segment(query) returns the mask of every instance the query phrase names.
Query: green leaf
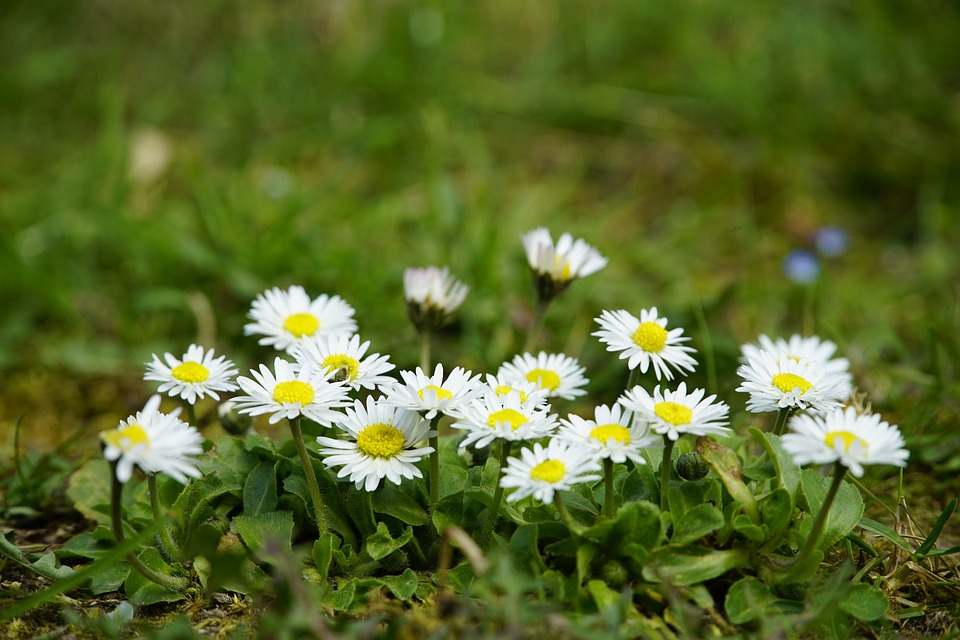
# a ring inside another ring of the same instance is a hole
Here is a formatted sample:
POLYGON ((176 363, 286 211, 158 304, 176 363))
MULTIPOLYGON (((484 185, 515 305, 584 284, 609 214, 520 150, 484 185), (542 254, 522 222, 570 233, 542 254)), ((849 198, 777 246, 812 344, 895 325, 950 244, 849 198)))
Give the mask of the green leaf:
MULTIPOLYGON (((333 530, 347 537, 353 536, 353 530, 344 501, 336 484, 325 470, 314 463, 314 469, 317 474, 317 478, 326 513, 328 526, 333 530)), ((283 480, 283 486, 284 490, 299 497, 311 519, 313 515, 313 504, 308 485, 302 469, 298 468, 283 480)))
POLYGON ((408 567, 400 576, 387 576, 379 578, 378 582, 384 586, 398 599, 402 601, 406 601, 413 597, 416 591, 419 580, 417 574, 408 567))
POLYGON ((873 621, 882 618, 886 613, 889 607, 888 599, 881 590, 871 585, 861 583, 854 586, 849 594, 840 601, 840 608, 857 619, 864 621, 873 621))
POLYGON ((796 496, 800 483, 800 467, 794 463, 791 455, 783 449, 780 437, 770 433, 762 432, 755 428, 751 428, 750 432, 754 439, 764 447, 774 466, 779 487, 786 490, 790 498, 791 509, 796 503, 796 496))
POLYGON ((913 546, 904 538, 898 533, 889 527, 866 517, 862 517, 858 526, 869 532, 884 538, 901 549, 912 554, 915 550, 913 546))
POLYGON ((598 611, 602 612, 612 608, 619 609, 622 605, 623 597, 621 593, 610 588, 607 584, 600 580, 591 580, 587 585, 587 590, 596 605, 598 611))
MULTIPOLYGON (((861 520, 864 510, 864 503, 858 490, 851 484, 845 481, 841 485, 831 508, 820 540, 817 544, 818 549, 827 549, 843 538, 855 528, 861 520)), ((815 470, 804 470, 801 475, 801 483, 806 502, 812 517, 819 513, 829 487, 830 481, 815 470)))
POLYGON ((109 526, 111 522, 110 512, 111 494, 111 471, 108 463, 103 458, 94 458, 85 463, 71 475, 66 493, 76 509, 88 519, 109 526))
POLYGON ((356 579, 349 579, 338 583, 338 588, 330 593, 323 601, 334 611, 347 611, 353 603, 356 596, 356 579))
POLYGON ((325 581, 328 577, 330 567, 333 557, 334 550, 339 547, 339 540, 332 533, 325 533, 314 543, 311 554, 312 558, 321 580, 325 581))
MULTIPOLYGON (((123 587, 130 603, 135 606, 142 606, 160 603, 176 602, 185 599, 184 594, 168 587, 157 584, 146 578, 136 571, 130 571, 123 587)), ((170 576, 176 575, 173 568, 165 562, 156 549, 151 547, 143 550, 137 557, 148 567, 159 574, 170 576)))
POLYGON ((276 510, 277 503, 276 462, 265 460, 254 467, 247 476, 243 486, 243 507, 245 515, 255 515, 276 510))
POLYGON ((624 505, 619 509, 614 520, 602 519, 582 533, 584 538, 594 541, 602 548, 606 549, 617 548, 622 544, 636 544, 648 549, 654 548, 660 541, 662 534, 662 527, 659 509, 653 504, 646 502, 632 502, 624 505))
POLYGON ((746 565, 749 557, 746 549, 716 550, 702 547, 669 545, 652 550, 648 555, 642 571, 643 579, 653 582, 663 582, 677 586, 684 586, 706 581, 719 576, 734 568, 746 565))
POLYGON ((469 473, 467 469, 459 465, 441 463, 439 466, 439 498, 442 499, 448 496, 463 492, 468 486, 469 473))
POLYGON ((709 504, 701 504, 687 510, 675 523, 671 542, 678 545, 692 543, 721 528, 724 524, 724 517, 720 510, 709 504))
POLYGON ((582 542, 577 547, 576 555, 577 577, 577 585, 583 584, 584 578, 588 575, 591 561, 597 555, 598 549, 596 545, 586 542, 582 542))
POLYGON ((734 519, 733 524, 733 528, 748 539, 754 542, 761 542, 769 538, 764 527, 754 524, 752 520, 744 514, 738 514, 734 519))
POLYGON ((772 492, 761 502, 760 506, 764 524, 770 537, 785 529, 788 525, 793 514, 794 501, 787 489, 780 487, 772 492))
POLYGON ((246 450, 244 446, 244 439, 229 435, 224 435, 213 440, 212 455, 202 456, 198 465, 205 477, 215 473, 222 478, 225 485, 242 487, 246 477, 255 466, 261 462, 260 458, 252 452, 246 450))
POLYGON ((647 500, 651 498, 659 495, 658 485, 653 470, 649 464, 641 464, 636 466, 627 476, 622 487, 622 498, 624 503, 647 500))
POLYGON ((250 550, 268 563, 277 564, 281 557, 292 555, 291 541, 293 530, 293 524, 292 511, 273 511, 254 515, 242 514, 233 518, 230 527, 231 531, 237 533, 250 550))
POLYGON ((174 509, 183 520, 183 526, 185 537, 189 537, 205 516, 209 513, 208 509, 213 502, 223 496, 230 494, 240 497, 241 491, 241 483, 234 478, 226 479, 218 473, 211 474, 192 481, 180 495, 174 505, 174 509))
POLYGON ((934 546, 942 531, 957 506, 957 500, 953 498, 938 518, 934 526, 916 552, 916 556, 921 557, 926 556, 934 546))
POLYGON ((539 551, 539 525, 532 524, 518 527, 511 537, 509 544, 509 550, 511 557, 517 566, 525 570, 536 570, 545 571, 547 567, 542 558, 539 551))
POLYGON ((411 497, 393 486, 385 484, 378 488, 371 496, 371 503, 374 511, 392 516, 409 525, 420 526, 426 523, 429 517, 426 511, 411 497))
POLYGON ((732 497, 741 504, 743 509, 755 523, 760 523, 760 513, 752 493, 742 479, 742 465, 735 451, 724 446, 705 436, 697 438, 696 450, 721 480, 732 497))
POLYGON ((132 569, 128 563, 117 563, 93 574, 90 579, 90 590, 93 595, 98 595, 118 591, 127 579, 132 569))
POLYGON ((35 572, 52 580, 61 580, 70 576, 76 572, 72 567, 61 565, 58 560, 55 553, 49 552, 42 556, 30 566, 35 572))
POLYGON ((454 494, 441 499, 435 507, 431 516, 434 526, 438 532, 441 532, 449 526, 461 526, 464 522, 464 517, 463 498, 462 494, 454 494))
POLYGON ((392 538, 385 523, 379 522, 377 526, 377 532, 366 538, 365 545, 366 551, 371 558, 375 560, 380 560, 406 545, 412 538, 413 534, 412 529, 406 528, 400 536, 396 539, 392 538))
POLYGON ((725 600, 724 608, 729 621, 735 624, 742 624, 765 615, 765 613, 777 599, 761 581, 753 577, 744 577, 736 582, 730 587, 725 600))

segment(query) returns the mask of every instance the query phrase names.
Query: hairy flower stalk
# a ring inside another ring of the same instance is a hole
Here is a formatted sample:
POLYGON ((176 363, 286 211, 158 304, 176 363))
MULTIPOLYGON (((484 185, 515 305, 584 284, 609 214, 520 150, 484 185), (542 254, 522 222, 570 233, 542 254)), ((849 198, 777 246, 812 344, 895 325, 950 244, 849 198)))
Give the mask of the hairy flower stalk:
POLYGON ((319 534, 328 532, 323 501, 313 466, 304 443, 302 431, 300 425, 301 418, 299 415, 288 419, 293 439, 298 452, 307 482, 314 509, 315 519, 319 534))
POLYGON ((612 519, 616 512, 616 500, 614 492, 614 461, 608 457, 603 460, 604 482, 605 491, 604 498, 604 516, 612 519))
POLYGON ((670 475, 672 452, 676 441, 671 439, 665 435, 664 438, 664 444, 663 457, 661 467, 661 486, 660 505, 661 511, 669 511, 669 503, 668 498, 670 482, 670 475))
POLYGON ((838 492, 847 471, 846 467, 839 461, 835 463, 832 482, 819 512, 816 517, 809 534, 801 550, 787 566, 788 569, 800 568, 808 559, 815 548, 826 523, 830 508, 838 492))
POLYGON ((513 442, 509 440, 501 440, 501 452, 499 458, 499 467, 493 499, 488 517, 477 539, 477 543, 481 548, 486 547, 492 535, 493 530, 499 515, 499 511, 503 498, 504 488, 501 482, 513 442))
POLYGON ((182 550, 178 544, 174 541, 166 524, 167 519, 162 509, 159 499, 159 494, 157 486, 156 474, 147 474, 148 489, 153 516, 159 527, 159 536, 164 556, 170 559, 181 559, 182 555, 182 550))
POLYGON ((783 407, 779 409, 772 431, 773 434, 778 436, 782 435, 790 418, 795 411, 795 407, 783 407))

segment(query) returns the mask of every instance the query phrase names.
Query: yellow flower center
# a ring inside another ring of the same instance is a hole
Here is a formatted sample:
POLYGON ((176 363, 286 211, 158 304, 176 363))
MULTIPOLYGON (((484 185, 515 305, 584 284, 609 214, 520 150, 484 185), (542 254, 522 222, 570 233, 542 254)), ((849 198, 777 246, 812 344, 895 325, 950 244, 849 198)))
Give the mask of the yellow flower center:
POLYGON ((555 255, 551 274, 557 281, 566 281, 571 279, 571 266, 569 261, 562 256, 559 255, 555 255))
POLYGON ((422 401, 424 399, 425 391, 432 390, 436 392, 438 400, 448 400, 453 397, 453 393, 450 391, 436 385, 428 385, 418 391, 418 395, 422 401))
POLYGON ((314 396, 314 390, 312 386, 307 383, 300 381, 295 380, 280 382, 276 384, 273 394, 274 401, 281 404, 294 403, 299 403, 302 407, 312 403, 314 396))
POLYGON ((814 386, 808 381, 800 376, 790 373, 778 373, 773 376, 772 384, 786 394, 799 387, 802 395, 814 386))
POLYGON ((611 439, 624 444, 629 444, 631 439, 629 430, 621 425, 610 423, 612 424, 599 425, 593 428, 590 433, 591 437, 605 444, 611 439))
POLYGON ((531 469, 530 475, 531 479, 540 480, 550 483, 557 483, 566 475, 566 468, 563 462, 556 460, 548 460, 538 464, 531 469))
POLYGON ((384 423, 376 423, 365 428, 357 435, 357 443, 359 450, 368 456, 387 459, 392 458, 399 454, 404 449, 404 436, 402 432, 391 425, 384 423))
POLYGON ((634 343, 646 352, 657 353, 664 348, 668 336, 668 332, 656 322, 647 321, 641 323, 631 337, 634 343))
POLYGON ((133 423, 121 428, 105 432, 101 435, 109 443, 127 453, 139 445, 145 445, 148 449, 150 445, 150 440, 148 435, 141 425, 133 423))
POLYGON ((298 338, 314 335, 320 329, 320 322, 314 315, 307 313, 296 313, 287 317, 283 324, 283 328, 298 338))
POLYGON ((516 389, 508 385, 498 385, 495 390, 498 396, 502 397, 507 396, 510 392, 515 391, 519 391, 519 397, 521 402, 526 402, 528 396, 524 391, 516 389))
POLYGON ((540 388, 552 391, 558 388, 560 384, 560 377, 555 371, 537 368, 530 371, 526 376, 526 380, 537 384, 540 388))
POLYGON ((516 431, 521 426, 528 421, 528 418, 520 412, 510 408, 505 408, 498 411, 490 413, 488 417, 487 424, 492 428, 496 428, 497 424, 509 424, 512 431, 516 431))
POLYGON ((847 431, 834 431, 825 434, 825 444, 831 449, 835 449, 836 440, 839 439, 843 442, 844 450, 845 452, 849 452, 851 447, 854 443, 859 443, 862 448, 866 450, 868 443, 864 440, 847 431))
POLYGON ((678 426, 690 423, 692 416, 692 409, 688 407, 674 402, 665 401, 654 404, 654 413, 663 420, 672 424, 678 426))
POLYGON ((335 371, 334 377, 334 381, 351 381, 355 379, 358 373, 359 367, 359 362, 355 359, 344 354, 328 355, 322 362, 322 366, 326 369, 335 371))
POLYGON ((209 370, 203 365, 199 363, 190 361, 186 361, 171 370, 171 375, 180 382, 187 383, 200 383, 204 382, 209 378, 210 374, 209 370))

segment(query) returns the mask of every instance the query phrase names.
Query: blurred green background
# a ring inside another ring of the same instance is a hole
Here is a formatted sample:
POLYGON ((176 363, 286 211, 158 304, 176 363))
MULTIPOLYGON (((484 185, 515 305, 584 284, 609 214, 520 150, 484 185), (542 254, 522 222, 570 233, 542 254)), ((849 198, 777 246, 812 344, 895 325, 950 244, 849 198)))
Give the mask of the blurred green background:
MULTIPOLYGON (((589 334, 600 309, 657 307, 685 329, 707 362, 693 378, 735 405, 737 345, 764 333, 816 332, 838 342, 875 406, 904 426, 909 442, 941 437, 958 416, 957 247, 960 235, 960 5, 949 1, 659 2, 612 0, 581 2, 218 1, 8 0, 0 5, 0 310, 0 419, 66 432, 110 426, 144 401, 141 366, 155 350, 181 352, 198 337, 248 367, 270 355, 241 333, 249 303, 262 289, 298 283, 312 293, 338 293, 355 306, 362 336, 404 368, 416 364, 415 335, 405 319, 401 280, 405 267, 447 263, 472 289, 458 323, 443 334, 437 357, 488 372, 520 349, 533 301, 519 234, 540 225, 586 238, 611 260, 608 268, 571 288, 550 311, 544 347, 578 356, 589 369, 595 399, 612 400, 621 389, 627 373, 589 334), (850 235, 849 252, 823 261, 821 279, 810 287, 789 283, 780 266, 788 250, 809 247, 815 229, 837 224, 850 235)), ((953 434, 928 461, 960 469, 953 434)))

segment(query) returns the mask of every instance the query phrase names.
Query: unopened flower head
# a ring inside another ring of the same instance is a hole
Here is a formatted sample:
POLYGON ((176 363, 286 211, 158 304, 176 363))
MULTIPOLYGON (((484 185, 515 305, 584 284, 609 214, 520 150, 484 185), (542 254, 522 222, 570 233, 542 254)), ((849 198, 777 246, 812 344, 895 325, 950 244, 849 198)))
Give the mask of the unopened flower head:
POLYGON ((549 408, 535 397, 522 401, 520 392, 515 390, 503 395, 488 389, 482 396, 474 399, 460 407, 458 420, 451 427, 466 431, 466 435, 459 445, 461 449, 472 445, 478 448, 484 448, 497 439, 513 441, 538 439, 550 435, 558 425, 556 415, 549 413, 549 408))
POLYGON ((116 477, 121 482, 126 482, 131 478, 134 465, 147 474, 163 473, 184 484, 192 477, 197 478, 201 476, 195 457, 201 454, 203 438, 196 429, 178 418, 179 408, 169 414, 159 413, 161 395, 153 395, 142 410, 120 422, 116 429, 101 432, 100 437, 104 445, 104 457, 111 462, 116 462, 116 477))
POLYGON ((580 365, 577 359, 561 354, 550 354, 542 351, 536 356, 526 353, 515 356, 512 361, 501 365, 496 377, 510 385, 532 382, 545 391, 548 398, 559 397, 565 399, 571 399, 587 394, 584 388, 590 381, 583 375, 586 369, 580 365))
POLYGON ((725 435, 732 431, 726 427, 729 408, 724 402, 715 402, 716 395, 705 397, 704 389, 695 389, 688 393, 685 382, 681 382, 675 391, 661 390, 660 385, 656 387, 652 396, 641 385, 627 391, 619 401, 625 407, 633 411, 638 419, 646 422, 651 430, 672 440, 676 441, 682 434, 702 435, 725 435))
POLYGON ((301 286, 291 286, 285 291, 275 287, 257 296, 252 305, 249 317, 254 321, 244 326, 244 335, 260 335, 259 344, 270 346, 278 350, 289 352, 306 337, 352 334, 357 330, 353 308, 338 296, 322 295, 312 300, 301 286))
POLYGON ((849 372, 849 361, 845 358, 833 358, 838 346, 829 340, 822 340, 817 336, 803 337, 795 333, 788 339, 778 338, 774 340, 765 335, 759 335, 758 345, 750 344, 741 345, 742 359, 744 363, 758 359, 761 352, 768 352, 778 361, 781 356, 800 362, 808 362, 821 368, 828 374, 834 374, 841 378, 842 382, 834 392, 838 400, 845 400, 852 393, 852 377, 849 372))
POLYGON ((192 343, 182 358, 178 359, 171 353, 164 353, 164 362, 154 353, 152 362, 146 363, 147 369, 144 379, 148 381, 157 381, 161 383, 157 391, 183 400, 191 404, 207 395, 219 400, 218 392, 234 391, 238 388, 231 380, 238 372, 233 363, 224 356, 215 357, 213 349, 206 350, 201 346, 192 343))
POLYGON ((582 239, 575 239, 568 233, 562 234, 555 245, 550 233, 546 228, 540 227, 523 235, 522 239, 528 262, 534 276, 535 287, 541 300, 550 300, 568 286, 574 279, 592 274, 605 267, 608 261, 597 250, 582 239))
POLYGON ((385 396, 384 402, 398 407, 420 412, 426 420, 432 420, 440 414, 456 415, 459 408, 464 403, 483 391, 483 386, 478 375, 473 377, 472 372, 456 366, 446 378, 442 364, 438 364, 432 375, 428 376, 419 367, 414 371, 399 371, 403 382, 395 382, 382 388, 385 396))
POLYGON ((392 370, 396 367, 389 361, 389 357, 374 353, 365 355, 370 344, 368 340, 361 344, 359 335, 348 336, 341 334, 330 336, 322 336, 305 339, 294 349, 293 356, 301 366, 317 369, 331 374, 331 380, 335 382, 344 382, 355 390, 362 388, 373 390, 379 385, 394 383, 394 379, 383 374, 392 370))
POLYGON ((404 292, 409 318, 418 331, 437 329, 447 322, 452 314, 460 307, 470 288, 452 276, 447 267, 441 269, 431 266, 423 268, 407 268, 404 273, 404 292))
POLYGON ((520 457, 509 457, 500 484, 504 489, 517 489, 506 497, 508 502, 515 502, 530 496, 544 503, 553 502, 555 492, 570 490, 575 484, 597 481, 600 477, 596 472, 600 470, 600 465, 587 450, 577 448, 555 438, 545 448, 539 443, 535 443, 532 449, 526 448, 520 452, 520 457))
POLYGON ((433 447, 416 447, 417 443, 436 435, 418 413, 394 407, 368 397, 365 404, 358 399, 335 424, 351 438, 343 440, 321 436, 317 438, 326 467, 343 466, 338 473, 339 478, 348 477, 359 489, 374 491, 383 479, 399 485, 402 478, 421 478, 423 473, 415 466, 420 459, 434 451, 433 447))
POLYGON ((854 477, 863 476, 863 464, 888 464, 904 467, 909 455, 897 426, 888 424, 877 414, 859 415, 853 407, 835 409, 822 415, 798 415, 791 419, 789 426, 792 432, 782 436, 782 444, 798 466, 810 463, 825 464, 838 462, 848 469, 854 477))
POLYGON ((595 459, 609 459, 616 463, 624 463, 628 458, 637 464, 645 464, 646 461, 641 452, 645 449, 662 446, 661 438, 651 435, 645 422, 634 419, 632 412, 615 403, 613 406, 601 405, 595 408, 594 419, 585 419, 570 413, 566 419, 561 419, 561 427, 556 437, 566 442, 572 447, 589 451, 595 459))
POLYGON ((620 352, 619 359, 628 359, 628 367, 632 370, 638 367, 643 374, 652 366, 657 379, 673 380, 673 374, 671 367, 684 374, 695 370, 696 362, 689 354, 696 352, 692 347, 682 345, 690 338, 683 336, 683 328, 667 329, 667 318, 659 317, 657 307, 641 310, 639 319, 625 310, 603 311, 595 321, 601 326, 601 330, 591 333, 607 345, 607 352, 620 352))
POLYGON ((738 368, 738 374, 744 381, 736 391, 750 393, 747 409, 752 412, 769 412, 787 408, 825 412, 841 406, 841 402, 849 393, 848 377, 827 370, 823 365, 805 360, 794 360, 785 354, 777 356, 768 352, 761 351, 738 368))
POLYGON ((269 422, 273 424, 284 418, 292 420, 302 416, 326 426, 343 416, 334 409, 348 405, 348 388, 344 382, 330 382, 333 373, 307 367, 299 367, 278 357, 275 361, 273 372, 261 363, 258 370, 251 370, 252 378, 240 376, 237 381, 245 394, 233 399, 239 412, 253 415, 270 414, 269 422))

